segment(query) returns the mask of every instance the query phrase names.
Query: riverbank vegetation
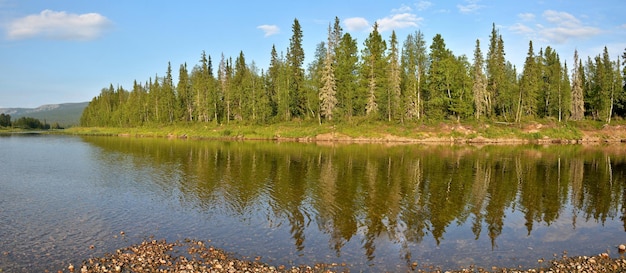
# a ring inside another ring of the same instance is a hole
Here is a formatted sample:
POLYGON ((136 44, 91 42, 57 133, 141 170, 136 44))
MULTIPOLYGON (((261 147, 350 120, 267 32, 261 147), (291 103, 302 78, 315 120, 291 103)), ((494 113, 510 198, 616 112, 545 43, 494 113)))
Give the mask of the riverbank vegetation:
POLYGON ((292 23, 293 34, 286 52, 279 53, 275 46, 271 48, 269 68, 263 69, 246 60, 243 51, 235 59, 222 55, 214 73, 214 58, 202 51, 199 63, 190 68, 186 63, 180 65, 176 84, 169 62, 164 76, 156 76, 142 83, 135 80, 131 91, 111 84, 89 103, 80 120, 81 127, 122 128, 128 132, 149 132, 206 137, 241 137, 251 138, 310 137, 338 133, 351 137, 378 137, 382 134, 414 138, 432 137, 434 133, 424 133, 419 130, 454 128, 449 135, 444 131, 438 136, 453 137, 460 133, 469 138, 481 137, 496 138, 512 134, 522 138, 554 137, 568 139, 580 139, 582 129, 612 124, 626 116, 626 89, 624 82, 626 71, 620 57, 613 60, 606 49, 595 57, 580 58, 576 52, 569 66, 551 46, 535 50, 531 40, 523 68, 519 68, 506 60, 503 39, 494 23, 485 55, 477 39, 472 62, 466 55, 456 56, 446 45, 442 34, 435 35, 429 45, 421 31, 410 34, 401 43, 394 31, 386 41, 375 24, 360 50, 356 40, 341 28, 339 19, 335 18, 334 24, 328 24, 328 40, 319 43, 312 62, 304 68, 303 32, 297 19, 292 23), (546 128, 526 128, 538 125, 550 125, 546 128))
POLYGON ((587 143, 626 142, 626 125, 622 122, 615 122, 610 126, 598 121, 582 121, 563 123, 543 119, 543 123, 527 122, 520 124, 496 122, 467 122, 445 121, 434 123, 418 123, 390 124, 386 122, 365 120, 361 122, 328 124, 320 125, 314 121, 294 121, 268 124, 264 126, 233 122, 227 125, 202 124, 182 122, 159 126, 119 127, 72 127, 60 132, 81 135, 113 135, 118 136, 199 139, 257 140, 302 141, 376 142, 403 142, 424 143, 428 142, 483 143, 587 143))

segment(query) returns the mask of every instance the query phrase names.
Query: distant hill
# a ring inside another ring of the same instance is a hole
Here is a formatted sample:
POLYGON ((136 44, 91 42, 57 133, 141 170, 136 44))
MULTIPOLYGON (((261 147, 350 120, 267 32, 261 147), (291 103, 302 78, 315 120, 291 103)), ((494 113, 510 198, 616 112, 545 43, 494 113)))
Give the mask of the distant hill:
POLYGON ((38 119, 42 122, 45 122, 52 125, 52 124, 57 123, 64 127, 74 126, 78 125, 83 111, 90 102, 82 102, 78 103, 67 103, 43 105, 36 108, 0 108, 0 113, 11 115, 12 122, 21 117, 30 117, 38 119))

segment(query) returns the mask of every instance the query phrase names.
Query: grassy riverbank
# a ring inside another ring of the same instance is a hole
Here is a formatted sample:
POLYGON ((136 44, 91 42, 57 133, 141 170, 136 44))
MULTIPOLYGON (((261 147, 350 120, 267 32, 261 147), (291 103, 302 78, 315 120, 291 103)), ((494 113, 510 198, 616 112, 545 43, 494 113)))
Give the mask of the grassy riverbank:
POLYGON ((327 124, 320 124, 311 121, 289 122, 261 126, 234 122, 229 124, 213 125, 181 123, 164 126, 147 126, 131 128, 113 128, 75 127, 64 130, 62 133, 82 135, 114 135, 118 136, 208 139, 249 139, 299 141, 353 141, 376 142, 444 142, 467 143, 583 143, 606 142, 621 142, 626 141, 626 123, 622 122, 606 125, 598 122, 590 121, 559 123, 554 121, 530 122, 519 124, 499 122, 478 123, 480 122, 460 123, 453 122, 397 124, 393 125, 383 122, 363 121, 347 123, 327 124))

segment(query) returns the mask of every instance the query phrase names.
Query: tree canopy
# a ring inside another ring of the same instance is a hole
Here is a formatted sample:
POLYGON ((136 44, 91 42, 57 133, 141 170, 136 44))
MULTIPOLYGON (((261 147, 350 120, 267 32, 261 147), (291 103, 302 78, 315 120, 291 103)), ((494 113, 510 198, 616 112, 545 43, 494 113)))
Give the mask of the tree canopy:
MULTIPOLYGON (((383 37, 376 23, 360 49, 357 41, 340 27, 339 18, 328 24, 328 39, 319 43, 312 62, 305 67, 305 53, 302 46, 304 32, 298 20, 294 19, 288 49, 279 52, 274 45, 270 51, 268 69, 258 68, 254 62, 247 60, 243 50, 233 59, 222 54, 215 75, 211 56, 203 51, 197 64, 188 67, 187 63, 179 65, 178 80, 174 84, 172 67, 169 62, 163 76, 156 75, 144 82, 135 81, 131 90, 111 85, 102 89, 100 94, 91 101, 81 117, 81 126, 132 127, 146 125, 170 124, 179 122, 225 124, 232 122, 263 124, 295 120, 317 120, 321 122, 350 122, 354 119, 378 120, 393 123, 451 120, 486 120, 518 122, 540 118, 552 119, 560 121, 591 119, 609 123, 613 117, 626 117, 626 66, 619 59, 612 59, 606 47, 599 55, 582 59, 576 51, 569 70, 567 62, 550 46, 536 50, 531 40, 521 74, 506 58, 503 39, 494 23, 487 45, 487 52, 484 56, 480 40, 476 40, 472 62, 464 55, 456 55, 447 47, 443 36, 436 33, 429 45, 420 30, 400 39, 393 30, 389 37, 383 37)), ((626 58, 626 49, 621 59, 626 58)))

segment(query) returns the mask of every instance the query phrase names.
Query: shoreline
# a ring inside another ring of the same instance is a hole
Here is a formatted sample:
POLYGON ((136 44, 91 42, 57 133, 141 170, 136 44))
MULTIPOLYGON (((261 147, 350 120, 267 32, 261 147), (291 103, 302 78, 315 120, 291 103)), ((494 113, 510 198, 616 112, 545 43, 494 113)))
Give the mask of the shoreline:
MULTIPOLYGON (((549 119, 537 121, 528 121, 520 123, 471 121, 467 122, 444 121, 433 123, 420 123, 390 124, 385 122, 361 120, 348 123, 322 124, 312 121, 297 121, 258 125, 234 121, 229 124, 204 124, 179 122, 163 125, 155 124, 136 127, 72 127, 60 130, 36 131, 45 134, 58 134, 92 136, 147 137, 175 139, 244 141, 315 142, 360 143, 406 143, 481 144, 585 144, 608 143, 626 143, 626 121, 616 121, 609 125, 601 122, 588 120, 580 121, 559 122, 549 119)), ((24 130, 5 128, 0 130, 0 134, 9 134, 13 132, 25 132, 24 130)))
MULTIPOLYGON (((187 240, 180 242, 169 243, 164 240, 157 240, 151 239, 104 255, 100 257, 93 257, 84 261, 80 264, 66 264, 59 272, 79 272, 83 273, 100 272, 178 272, 182 273, 199 272, 288 272, 292 273, 309 272, 351 272, 348 264, 326 264, 320 263, 312 265, 286 266, 282 265, 274 266, 261 262, 262 257, 247 258, 239 259, 221 249, 210 246, 208 242, 192 240, 187 240)), ((520 273, 555 272, 623 272, 626 268, 626 258, 621 250, 619 258, 611 258, 608 253, 603 253, 593 256, 586 256, 568 257, 564 254, 561 258, 552 260, 538 259, 538 267, 526 269, 514 268, 500 268, 496 267, 486 268, 471 266, 461 269, 445 270, 434 267, 422 268, 418 261, 407 266, 407 272, 429 273, 454 272, 515 272, 520 273)))

